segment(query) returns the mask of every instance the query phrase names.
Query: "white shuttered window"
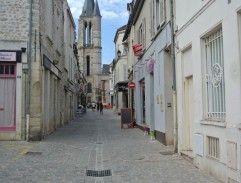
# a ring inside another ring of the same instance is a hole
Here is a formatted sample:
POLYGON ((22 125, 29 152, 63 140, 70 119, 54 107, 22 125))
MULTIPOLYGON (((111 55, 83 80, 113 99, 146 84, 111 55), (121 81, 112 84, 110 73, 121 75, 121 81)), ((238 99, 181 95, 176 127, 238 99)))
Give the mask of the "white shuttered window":
POLYGON ((205 62, 205 89, 206 99, 205 114, 205 118, 211 120, 216 120, 221 121, 225 120, 226 113, 225 100, 225 88, 224 73, 223 40, 222 29, 220 29, 204 39, 204 48, 205 56, 204 54, 205 62))

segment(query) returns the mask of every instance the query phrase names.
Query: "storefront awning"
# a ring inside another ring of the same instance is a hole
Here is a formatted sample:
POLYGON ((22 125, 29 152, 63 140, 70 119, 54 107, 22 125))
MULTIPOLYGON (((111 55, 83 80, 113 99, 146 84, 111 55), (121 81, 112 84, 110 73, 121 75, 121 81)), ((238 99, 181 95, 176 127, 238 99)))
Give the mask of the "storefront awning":
POLYGON ((114 88, 114 92, 124 92, 128 91, 128 81, 121 81, 117 83, 114 88))

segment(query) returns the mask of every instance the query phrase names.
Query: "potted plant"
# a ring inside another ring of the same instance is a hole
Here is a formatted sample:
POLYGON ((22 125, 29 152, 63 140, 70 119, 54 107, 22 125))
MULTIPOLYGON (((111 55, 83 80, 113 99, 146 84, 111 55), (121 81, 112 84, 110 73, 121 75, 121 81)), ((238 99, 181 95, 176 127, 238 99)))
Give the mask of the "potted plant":
POLYGON ((153 130, 149 132, 151 133, 150 134, 151 140, 155 140, 155 131, 153 130))
POLYGON ((144 135, 148 135, 149 127, 148 129, 148 125, 144 120, 143 125, 143 127, 144 135))

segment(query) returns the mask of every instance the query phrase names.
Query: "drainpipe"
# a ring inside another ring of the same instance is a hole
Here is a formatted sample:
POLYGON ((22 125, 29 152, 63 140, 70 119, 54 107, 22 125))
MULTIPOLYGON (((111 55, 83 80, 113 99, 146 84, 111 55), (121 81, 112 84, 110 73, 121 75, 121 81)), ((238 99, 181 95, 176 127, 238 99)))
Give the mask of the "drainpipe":
POLYGON ((175 60, 175 41, 174 24, 174 0, 170 0, 170 4, 171 22, 171 49, 172 65, 173 83, 173 97, 174 115, 174 143, 175 151, 177 154, 178 150, 178 131, 177 114, 177 104, 176 87, 176 77, 175 60))
POLYGON ((29 121, 31 116, 30 115, 30 102, 31 86, 30 88, 31 80, 31 64, 32 46, 32 42, 31 44, 32 38, 32 24, 33 4, 33 0, 30 0, 30 4, 29 19, 29 32, 28 49, 27 61, 28 65, 28 71, 27 92, 25 108, 26 112, 25 120, 26 118, 26 140, 29 141, 29 121))

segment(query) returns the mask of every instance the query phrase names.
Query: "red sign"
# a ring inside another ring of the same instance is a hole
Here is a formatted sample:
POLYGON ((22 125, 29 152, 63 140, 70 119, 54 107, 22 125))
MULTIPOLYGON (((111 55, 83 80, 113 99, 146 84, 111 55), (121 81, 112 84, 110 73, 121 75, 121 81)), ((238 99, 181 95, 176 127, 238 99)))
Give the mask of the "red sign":
POLYGON ((135 83, 133 82, 129 82, 128 86, 130 87, 128 88, 134 89, 135 87, 135 83))
POLYGON ((148 71, 150 74, 153 74, 154 70, 154 60, 152 58, 149 62, 148 71))
POLYGON ((133 49, 135 57, 136 56, 141 56, 143 54, 142 49, 142 44, 141 43, 139 44, 133 45, 133 49))

